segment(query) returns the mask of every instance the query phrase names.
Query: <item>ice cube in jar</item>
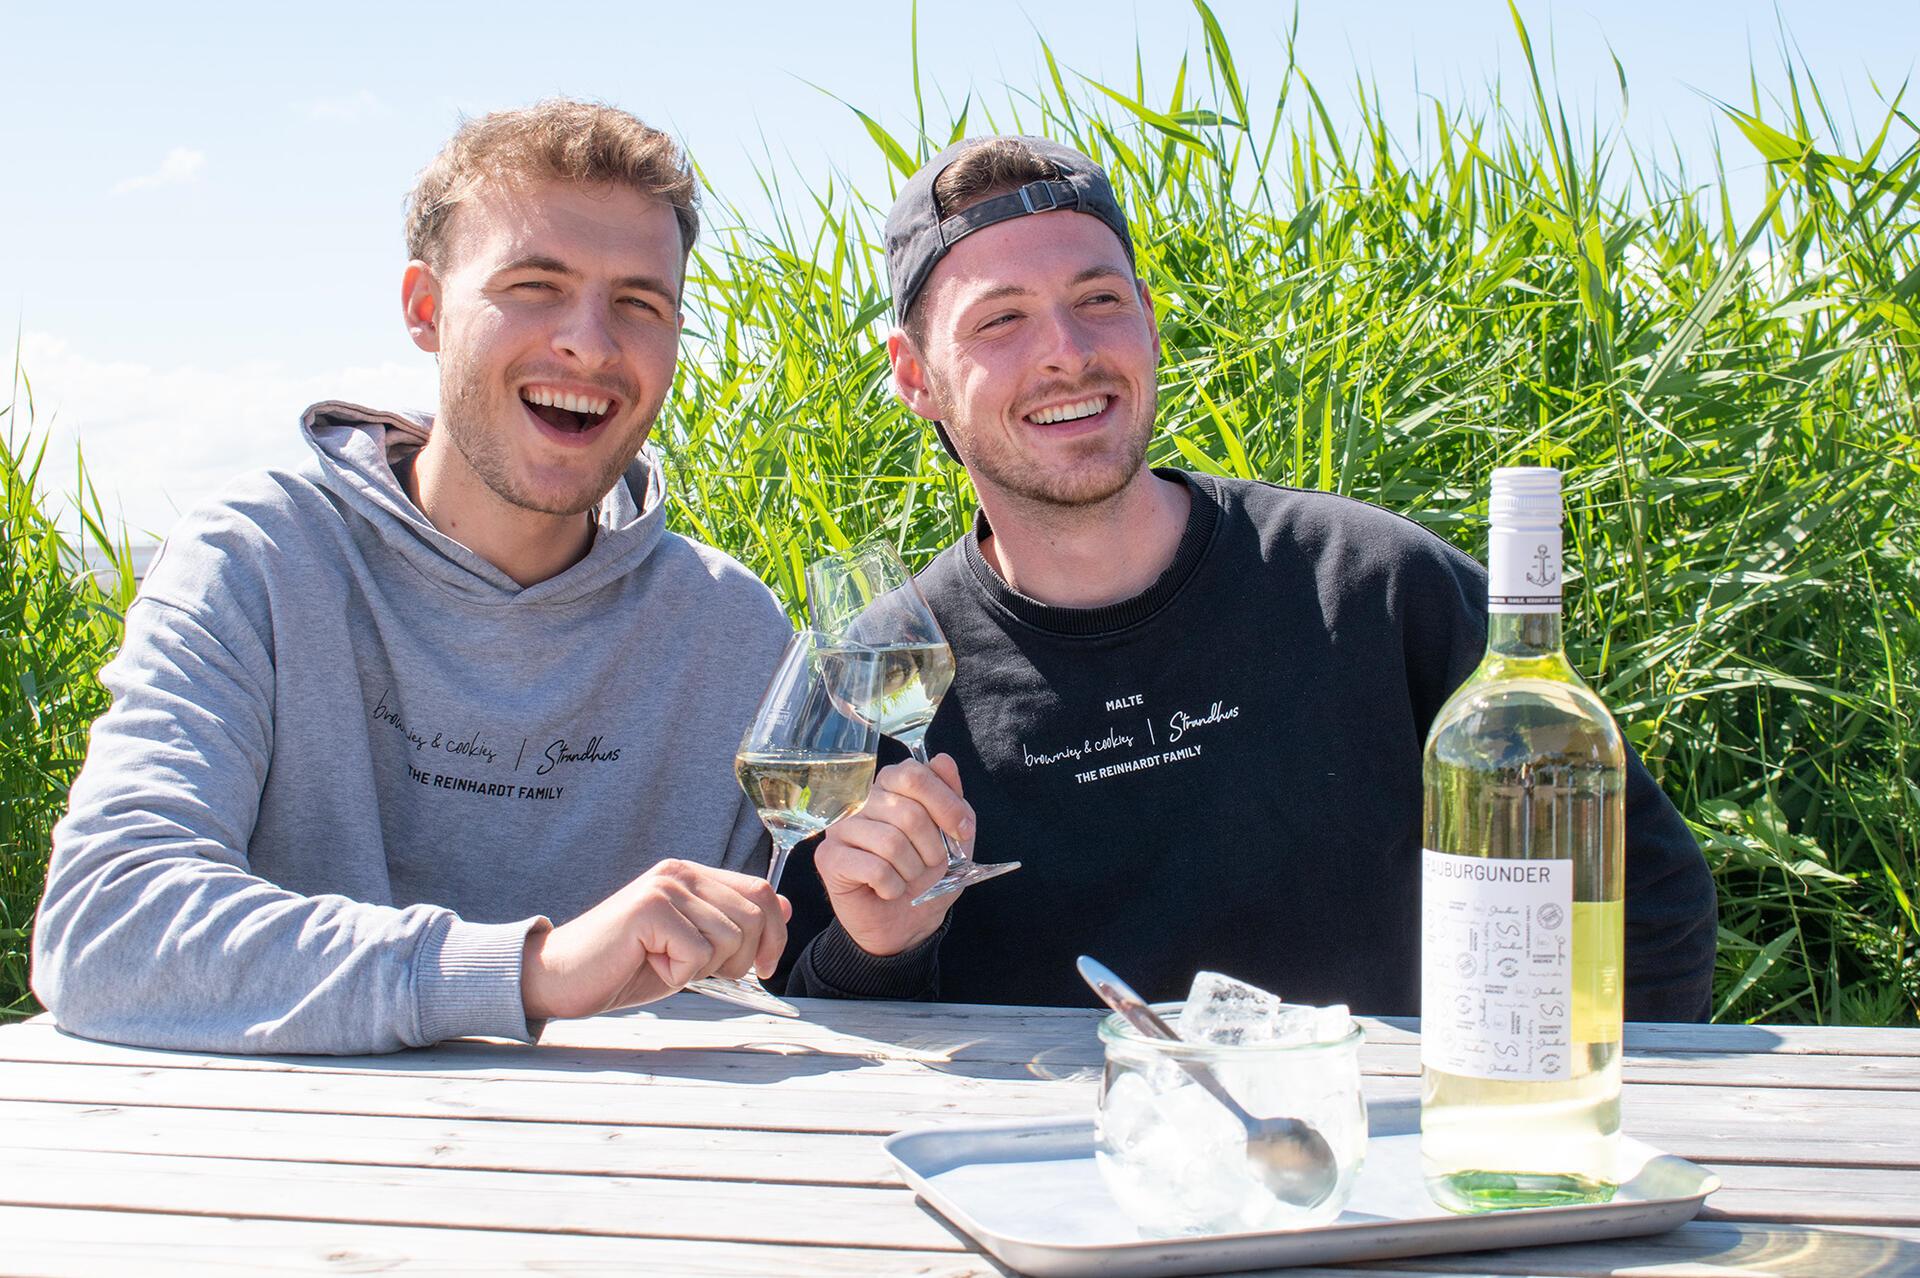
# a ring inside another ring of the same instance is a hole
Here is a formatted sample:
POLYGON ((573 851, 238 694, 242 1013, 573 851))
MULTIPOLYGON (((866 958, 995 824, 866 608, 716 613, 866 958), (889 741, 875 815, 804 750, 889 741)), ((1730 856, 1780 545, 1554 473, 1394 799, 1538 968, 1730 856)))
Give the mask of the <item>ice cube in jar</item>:
POLYGON ((1099 1025, 1107 1060, 1099 1114, 1096 1158, 1110 1193, 1146 1236, 1162 1237, 1308 1227, 1332 1222, 1349 1198, 1366 1150, 1366 1120, 1358 1069, 1359 1034, 1345 1007, 1315 1008, 1286 1003, 1272 994, 1219 973, 1200 973, 1186 1006, 1164 1005, 1156 1009, 1183 1037, 1176 1043, 1147 1038, 1113 1015, 1099 1025), (1173 1061, 1176 1055, 1206 1064, 1242 1105, 1258 1117, 1297 1117, 1318 1128, 1337 1158, 1338 1178, 1332 1196, 1310 1209, 1275 1199, 1246 1157, 1245 1134, 1237 1120, 1173 1061))

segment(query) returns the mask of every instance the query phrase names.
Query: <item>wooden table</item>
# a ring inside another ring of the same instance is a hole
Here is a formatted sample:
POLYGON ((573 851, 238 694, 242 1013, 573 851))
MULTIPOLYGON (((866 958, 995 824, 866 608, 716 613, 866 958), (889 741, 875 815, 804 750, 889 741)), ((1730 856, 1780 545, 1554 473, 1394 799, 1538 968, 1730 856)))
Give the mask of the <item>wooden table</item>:
MULTIPOLYGON (((796 1024, 685 996, 645 1010, 551 1025, 538 1047, 467 1041, 380 1058, 252 1058, 128 1049, 69 1038, 43 1020, 0 1029, 0 1268, 5 1274, 510 1273, 705 1275, 972 1275, 1004 1272, 899 1184, 879 1137, 907 1126, 1092 1111, 1099 1063, 1092 1011, 810 1002, 796 1024)), ((1644 1025, 1628 1030, 1628 1130, 1650 1142, 1713 1168, 1725 1183, 1692 1225, 1648 1239, 1380 1263, 1372 1275, 1481 1274, 1920 1274, 1920 1031, 1644 1025)), ((1369 1021, 1363 1061, 1370 1099, 1404 1098, 1417 1090, 1417 1044, 1409 1023, 1369 1021)))

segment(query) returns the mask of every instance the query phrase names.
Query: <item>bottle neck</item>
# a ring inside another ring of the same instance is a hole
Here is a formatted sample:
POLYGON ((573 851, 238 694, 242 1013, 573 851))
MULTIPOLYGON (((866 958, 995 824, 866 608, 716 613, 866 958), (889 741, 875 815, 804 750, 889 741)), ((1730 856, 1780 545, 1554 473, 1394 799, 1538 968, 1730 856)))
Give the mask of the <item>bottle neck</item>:
POLYGON ((1489 614, 1489 654, 1523 660, 1558 655, 1562 648, 1562 537, 1558 523, 1507 524, 1496 520, 1490 529, 1488 566, 1489 614))
POLYGON ((1490 654, 1512 659, 1532 659, 1559 655, 1563 647, 1561 613, 1556 611, 1492 613, 1489 618, 1488 650, 1490 654))

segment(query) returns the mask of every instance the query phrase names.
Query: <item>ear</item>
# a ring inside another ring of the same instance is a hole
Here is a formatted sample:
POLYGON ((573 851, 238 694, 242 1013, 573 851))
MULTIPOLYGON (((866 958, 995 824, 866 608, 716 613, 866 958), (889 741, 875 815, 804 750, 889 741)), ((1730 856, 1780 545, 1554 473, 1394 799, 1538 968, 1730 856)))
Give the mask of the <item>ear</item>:
POLYGON ((407 265, 403 274, 402 289, 403 315, 407 330, 417 347, 430 353, 438 353, 440 349, 438 292, 440 284, 424 261, 414 260, 407 265))
POLYGON ((1144 279, 1136 278, 1137 294, 1145 312, 1147 321, 1152 331, 1154 351, 1157 360, 1162 353, 1162 342, 1154 304, 1147 284, 1144 279))
POLYGON ((892 372, 893 388, 898 398, 914 413, 928 420, 938 420, 943 416, 932 395, 926 367, 903 330, 897 327, 890 333, 887 344, 887 353, 892 372))

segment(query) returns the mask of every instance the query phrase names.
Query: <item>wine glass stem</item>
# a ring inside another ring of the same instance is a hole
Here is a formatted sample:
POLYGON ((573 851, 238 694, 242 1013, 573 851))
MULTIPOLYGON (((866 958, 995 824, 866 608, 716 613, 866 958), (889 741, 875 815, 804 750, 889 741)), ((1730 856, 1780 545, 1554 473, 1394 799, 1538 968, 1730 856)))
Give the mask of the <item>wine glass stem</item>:
POLYGON ((770 886, 777 890, 787 861, 794 848, 800 840, 795 837, 790 837, 783 842, 781 838, 769 834, 772 845, 767 877, 770 886))
MULTIPOLYGON (((946 855, 948 874, 969 865, 969 858, 959 850, 943 829, 938 829, 938 833, 946 855)), ((929 765, 929 757, 924 746, 924 731, 909 737, 899 738, 907 747, 914 758, 923 765, 929 765)))

